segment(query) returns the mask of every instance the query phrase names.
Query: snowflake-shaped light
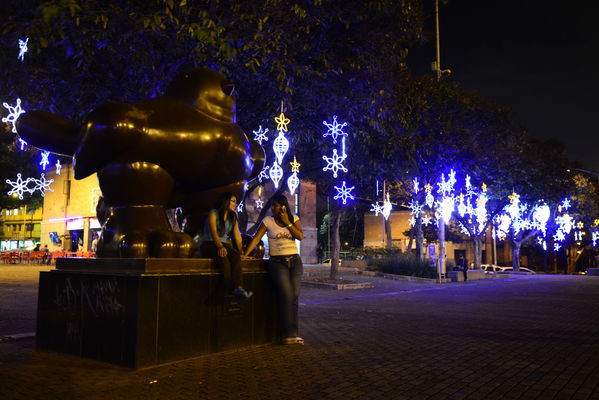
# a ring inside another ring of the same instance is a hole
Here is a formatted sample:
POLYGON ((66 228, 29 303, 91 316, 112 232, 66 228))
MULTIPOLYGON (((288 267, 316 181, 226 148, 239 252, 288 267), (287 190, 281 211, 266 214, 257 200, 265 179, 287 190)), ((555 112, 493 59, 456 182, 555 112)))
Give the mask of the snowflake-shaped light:
POLYGON ((412 182, 413 182, 413 187, 414 193, 418 193, 419 189, 419 186, 420 182, 419 182, 417 177, 415 178, 414 178, 412 182))
POLYGON ((58 161, 55 163, 56 170, 56 174, 59 175, 61 174, 61 170, 62 164, 61 166, 60 160, 56 160, 58 161))
POLYGON ((412 199, 408 205, 411 211, 411 214, 417 217, 422 213, 424 205, 420 204, 416 200, 412 199))
POLYGON ((296 172, 294 172, 287 180, 288 187, 291 195, 293 195, 298 187, 300 182, 296 172))
POLYGON ((561 247, 562 246, 558 243, 554 243, 554 251, 559 251, 561 247))
POLYGON ((553 238, 554 238, 554 241, 564 241, 565 239, 565 232, 560 229, 558 229, 555 234, 553 238))
POLYGON ((243 212, 244 204, 244 202, 242 201, 237 205, 236 210, 238 213, 243 212))
POLYGON ((571 207, 571 203, 570 199, 566 198, 562 201, 562 203, 561 204, 564 209, 567 210, 571 207))
POLYGON ((282 164, 282 161, 289 148, 289 142, 285 136, 282 130, 280 130, 277 137, 273 143, 273 149, 276 156, 279 164, 282 164))
POLYGON ((333 156, 331 157, 324 156, 321 158, 327 162, 327 166, 323 167, 323 171, 327 171, 329 170, 333 171, 334 178, 336 178, 339 170, 343 170, 341 171, 345 172, 349 171, 342 164, 346 158, 346 156, 339 156, 336 149, 333 149, 333 156))
POLYGON ((426 215, 425 214, 422 218, 422 224, 426 226, 430 225, 432 222, 432 218, 430 216, 426 215))
POLYGON ((28 50, 28 46, 27 46, 29 38, 26 38, 26 40, 19 39, 18 41, 19 49, 18 59, 22 61, 24 61, 24 56, 25 54, 28 50))
POLYGON ((341 199, 343 204, 345 205, 346 204, 348 199, 353 200, 354 200, 354 196, 350 193, 355 187, 353 186, 351 187, 347 187, 345 181, 342 181, 342 185, 340 187, 336 186, 333 187, 337 190, 337 196, 336 194, 333 198, 336 200, 341 199))
POLYGON ((254 134, 254 140, 256 140, 261 146, 263 141, 268 141, 268 136, 267 138, 266 133, 270 130, 267 128, 263 129, 261 125, 260 124, 258 131, 252 131, 254 134))
POLYGON ((259 209, 263 208, 263 203, 264 203, 262 199, 259 196, 259 198, 255 200, 255 205, 256 209, 259 209))
POLYGON ((410 226, 413 226, 411 227, 415 226, 416 222, 416 220, 413 215, 408 221, 410 226))
POLYGON ((48 159, 50 152, 48 151, 43 151, 41 154, 41 159, 39 163, 42 167, 43 168, 41 169, 45 171, 46 168, 49 163, 49 159, 48 159))
POLYGON ((20 144, 20 149, 22 152, 27 144, 27 142, 21 138, 18 138, 18 140, 20 144))
POLYGON ((268 180, 269 179, 269 175, 268 172, 269 166, 265 165, 263 169, 261 171, 258 176, 258 180, 260 183, 264 180, 268 180))
POLYGON ((340 125, 337 121, 337 117, 335 114, 333 117, 333 122, 329 123, 325 121, 322 123, 329 129, 324 135, 323 133, 323 138, 328 137, 326 136, 331 136, 333 140, 333 143, 337 143, 338 136, 347 136, 347 133, 342 130, 347 125, 347 121, 340 125))
POLYGON ((279 188, 278 187, 279 182, 283 176, 283 171, 279 164, 275 161, 269 171, 269 175, 275 186, 275 188, 279 188))
POLYGON ((543 237, 537 237, 536 240, 537 238, 537 242, 539 245, 543 245, 545 241, 543 237))
POLYGON ((4 101, 3 106, 8 110, 9 114, 7 117, 2 118, 2 122, 8 123, 12 123, 12 132, 17 134, 16 122, 20 115, 26 111, 21 108, 21 99, 17 97, 16 104, 14 107, 5 102, 4 101))
POLYGON ((27 178, 27 180, 23 180, 19 172, 17 175, 17 180, 13 182, 8 179, 5 182, 12 186, 12 188, 8 193, 9 196, 14 194, 18 195, 19 200, 23 200, 23 194, 26 192, 31 194, 32 190, 28 186, 30 182, 31 182, 33 178, 27 178))
POLYGON ((41 193, 41 197, 45 196, 45 191, 49 190, 53 192, 53 190, 50 186, 54 181, 53 179, 47 180, 44 173, 42 173, 39 179, 32 178, 33 183, 34 181, 34 186, 31 190, 32 193, 38 189, 41 193))
POLYGON ((283 112, 278 116, 280 117, 275 117, 275 121, 277 124, 277 131, 282 131, 287 132, 288 130, 287 126, 290 122, 290 119, 286 118, 283 112))
POLYGON ((382 213, 383 207, 383 205, 379 204, 378 200, 376 203, 372 203, 371 206, 372 208, 369 210, 375 213, 375 216, 378 216, 379 213, 382 213))
POLYGON ((445 196, 453 191, 454 186, 456 182, 455 175, 456 174, 454 170, 450 170, 450 172, 446 181, 445 178, 445 174, 442 174, 441 178, 441 182, 437 183, 438 187, 438 193, 439 193, 445 196))
POLYGON ((301 164, 297 162, 295 155, 294 158, 293 162, 290 162, 291 168, 291 172, 294 172, 299 173, 299 168, 301 165, 301 164))

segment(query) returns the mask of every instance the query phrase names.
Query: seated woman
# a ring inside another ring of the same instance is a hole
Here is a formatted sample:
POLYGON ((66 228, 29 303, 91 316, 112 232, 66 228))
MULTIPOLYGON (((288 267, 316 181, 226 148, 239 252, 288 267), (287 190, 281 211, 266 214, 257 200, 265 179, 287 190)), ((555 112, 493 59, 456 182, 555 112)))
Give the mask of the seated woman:
POLYGON ((218 267, 222 270, 226 287, 235 297, 237 301, 245 301, 252 296, 252 292, 247 292, 242 286, 242 269, 241 264, 242 242, 239 230, 237 216, 235 212, 237 201, 235 195, 228 193, 223 193, 218 200, 215 209, 210 210, 204 228, 200 248, 202 256, 208 258, 214 258, 218 267), (237 249, 234 249, 232 245, 228 242, 228 236, 232 234, 237 249))
POLYGON ((278 296, 281 326, 280 327, 280 335, 282 339, 282 344, 303 344, 304 340, 298 336, 298 303, 303 265, 297 249, 296 240, 303 240, 303 233, 299 218, 291 213, 287 198, 283 195, 278 195, 273 197, 271 209, 273 216, 265 218, 259 227, 256 234, 249 244, 245 251, 245 256, 249 255, 266 232, 268 235, 270 257, 268 263, 268 271, 278 296))

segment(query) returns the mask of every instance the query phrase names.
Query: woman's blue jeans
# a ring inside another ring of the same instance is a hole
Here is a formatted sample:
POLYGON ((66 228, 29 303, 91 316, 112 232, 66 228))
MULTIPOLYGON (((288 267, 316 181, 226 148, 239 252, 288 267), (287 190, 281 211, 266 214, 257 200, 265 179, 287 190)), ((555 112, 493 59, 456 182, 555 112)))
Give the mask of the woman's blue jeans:
POLYGON ((271 256, 268 265, 268 270, 277 294, 279 305, 280 332, 283 338, 290 337, 294 337, 298 335, 298 306, 303 265, 300 257, 297 254, 288 256, 271 256))

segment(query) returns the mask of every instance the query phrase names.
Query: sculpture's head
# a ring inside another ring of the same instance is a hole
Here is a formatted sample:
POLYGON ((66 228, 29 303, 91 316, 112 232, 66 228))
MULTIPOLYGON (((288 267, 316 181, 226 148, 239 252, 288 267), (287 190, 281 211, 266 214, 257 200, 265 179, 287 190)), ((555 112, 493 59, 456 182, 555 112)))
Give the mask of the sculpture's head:
POLYGON ((236 118, 235 105, 235 85, 222 74, 208 68, 197 68, 192 70, 186 71, 177 75, 170 84, 164 95, 179 99, 190 104, 198 110, 212 117, 221 121, 234 123, 236 118))

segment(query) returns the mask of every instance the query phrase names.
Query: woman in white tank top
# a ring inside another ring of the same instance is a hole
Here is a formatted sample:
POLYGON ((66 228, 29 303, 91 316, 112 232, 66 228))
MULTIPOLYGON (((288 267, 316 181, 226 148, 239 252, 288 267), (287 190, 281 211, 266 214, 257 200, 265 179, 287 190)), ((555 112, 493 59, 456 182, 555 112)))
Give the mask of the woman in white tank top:
POLYGON ((282 344, 303 344, 304 340, 298 336, 298 303, 303 265, 296 245, 296 240, 303 240, 303 233, 299 219, 291 213, 287 198, 282 195, 273 196, 271 210, 273 216, 264 218, 256 234, 244 252, 246 256, 250 254, 256 245, 266 233, 269 241, 270 257, 268 263, 268 271, 275 287, 280 304, 280 334, 282 344))

